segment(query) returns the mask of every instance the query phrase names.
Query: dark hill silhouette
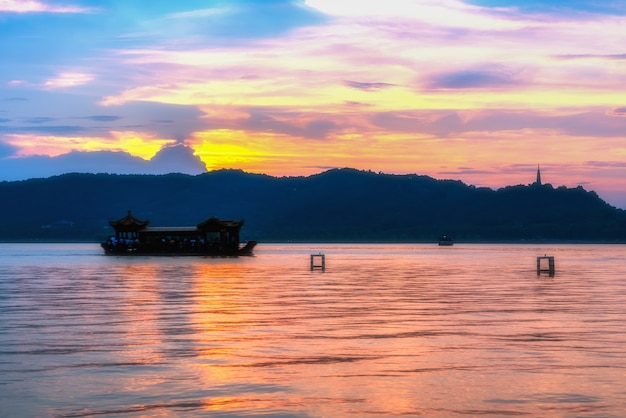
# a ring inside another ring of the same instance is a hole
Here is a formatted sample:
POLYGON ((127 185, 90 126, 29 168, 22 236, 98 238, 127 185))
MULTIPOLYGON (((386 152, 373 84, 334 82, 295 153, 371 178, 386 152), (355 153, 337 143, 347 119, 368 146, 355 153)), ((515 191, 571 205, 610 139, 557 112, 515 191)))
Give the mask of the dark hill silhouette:
POLYGON ((49 178, 0 183, 0 193, 4 203, 0 209, 0 240, 101 240, 109 234, 108 220, 123 217, 130 208, 136 217, 150 219, 152 225, 168 226, 194 225, 212 216, 228 219, 246 219, 242 238, 263 241, 395 241, 404 242, 425 241, 434 242, 439 235, 449 234, 459 241, 577 240, 590 241, 626 241, 626 212, 608 205, 594 193, 581 188, 553 187, 549 185, 518 185, 495 190, 470 186, 459 181, 437 180, 427 176, 379 174, 351 169, 336 169, 307 177, 274 177, 247 173, 237 170, 220 170, 193 176, 180 174, 152 175, 68 174, 49 178))

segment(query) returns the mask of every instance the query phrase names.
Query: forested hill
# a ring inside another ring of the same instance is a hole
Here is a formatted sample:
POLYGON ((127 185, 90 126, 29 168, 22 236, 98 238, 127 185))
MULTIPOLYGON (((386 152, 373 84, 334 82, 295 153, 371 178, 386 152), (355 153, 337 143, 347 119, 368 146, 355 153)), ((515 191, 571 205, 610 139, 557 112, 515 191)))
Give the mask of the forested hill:
POLYGON ((175 174, 158 176, 148 175, 70 174, 43 179, 0 183, 0 241, 29 240, 101 240, 111 232, 107 222, 125 216, 130 209, 136 218, 151 220, 152 226, 173 226, 194 225, 212 216, 228 219, 246 219, 241 239, 256 239, 262 242, 287 241, 433 242, 442 234, 452 235, 457 241, 579 240, 588 241, 626 241, 626 212, 608 205, 593 192, 578 188, 554 187, 547 185, 512 186, 496 190, 469 186, 459 181, 440 180, 418 175, 390 175, 346 169, 335 169, 317 175, 279 178, 245 173, 237 170, 221 170, 194 176, 175 174))

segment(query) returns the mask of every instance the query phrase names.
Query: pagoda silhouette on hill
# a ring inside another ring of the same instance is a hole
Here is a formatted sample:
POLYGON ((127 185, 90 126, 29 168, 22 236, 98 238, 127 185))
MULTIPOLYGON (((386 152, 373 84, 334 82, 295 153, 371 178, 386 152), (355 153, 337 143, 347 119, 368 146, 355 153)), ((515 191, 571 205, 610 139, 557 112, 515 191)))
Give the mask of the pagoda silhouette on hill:
POLYGON ((542 186, 541 177, 540 167, 538 163, 537 168, 536 180, 534 184, 533 182, 533 186, 539 187, 542 186))

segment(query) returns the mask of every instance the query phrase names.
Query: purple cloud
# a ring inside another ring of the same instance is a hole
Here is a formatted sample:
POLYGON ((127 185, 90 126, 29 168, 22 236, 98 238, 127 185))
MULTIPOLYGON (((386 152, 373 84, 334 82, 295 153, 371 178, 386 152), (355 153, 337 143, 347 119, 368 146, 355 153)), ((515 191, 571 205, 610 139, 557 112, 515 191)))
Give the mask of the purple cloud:
POLYGON ((368 103, 364 103, 355 101, 344 101, 345 104, 351 107, 372 107, 373 105, 368 103))
POLYGON ((615 168, 622 169, 626 168, 626 162, 617 162, 595 161, 589 161, 584 164, 594 167, 609 168, 615 168))
POLYGON ((41 124, 53 122, 55 121, 55 118, 47 117, 28 117, 30 118, 25 118, 24 117, 23 122, 29 124, 41 124))
POLYGON ((565 134, 572 136, 622 137, 626 131, 626 118, 616 118, 612 116, 626 116, 626 108, 619 108, 608 114, 603 112, 586 112, 562 116, 557 116, 535 112, 520 112, 489 109, 462 119, 458 111, 415 111, 389 112, 379 113, 371 117, 370 121, 380 127, 391 131, 402 132, 418 132, 442 137, 467 132, 504 131, 513 131, 525 129, 548 129, 561 131, 565 134))
POLYGON ((557 55, 556 58, 559 59, 567 60, 588 59, 595 59, 618 60, 626 60, 626 54, 568 54, 564 55, 557 55))
POLYGON ((41 125, 39 126, 0 126, 0 133, 11 134, 27 134, 29 133, 42 135, 61 136, 70 136, 84 133, 87 131, 84 127, 73 125, 61 125, 47 126, 41 125))
POLYGON ((94 116, 81 117, 80 119, 87 119, 92 121, 101 122, 114 122, 119 120, 123 118, 118 116, 106 115, 96 115, 94 116))
POLYGON ((394 84, 379 82, 368 83, 366 82, 360 82, 345 80, 344 84, 349 87, 365 91, 375 91, 395 86, 394 84))
POLYGON ((15 154, 18 150, 17 148, 11 145, 0 140, 0 159, 8 157, 15 155, 15 154))
POLYGON ((59 136, 72 136, 78 134, 91 137, 110 137, 109 131, 131 131, 142 132, 155 137, 165 139, 174 139, 180 142, 191 137, 193 133, 207 129, 207 122, 201 117, 205 114, 195 106, 141 102, 132 102, 106 109, 112 113, 101 113, 103 108, 97 105, 97 98, 88 96, 64 96, 65 103, 63 107, 43 105, 53 100, 54 95, 50 92, 32 92, 28 100, 20 100, 3 114, 4 124, 0 125, 0 133, 13 134, 31 133, 35 134, 59 136), (34 107, 26 110, 21 102, 33 103, 34 107))
POLYGON ((626 107, 619 107, 621 108, 612 109, 608 114, 611 116, 613 116, 626 117, 626 107))
MULTIPOLYGON (((180 142, 191 137, 193 133, 208 129, 209 124, 206 119, 201 119, 204 113, 194 106, 154 103, 148 102, 131 102, 115 108, 116 113, 124 114, 124 121, 128 123, 128 126, 134 129, 147 132, 151 132, 162 138, 175 139, 180 142)), ((120 129, 126 127, 121 124, 120 129)), ((109 129, 114 129, 114 126, 110 126, 109 129)))
POLYGON ((456 176, 477 175, 490 175, 494 173, 492 171, 482 170, 465 167, 461 167, 457 170, 449 171, 440 171, 436 174, 444 176, 456 176))
MULTIPOLYGON (((254 108, 246 110, 249 116, 245 121, 239 122, 236 127, 255 132, 270 132, 297 137, 315 139, 326 139, 328 135, 339 127, 336 122, 326 119, 322 116, 311 119, 311 115, 298 112, 289 112, 271 109, 264 109, 254 108)), ((209 121, 215 127, 231 128, 227 122, 221 121, 217 118, 209 121)))
POLYGON ((492 88, 505 87, 519 85, 519 82, 504 74, 497 72, 474 70, 447 73, 433 77, 428 84, 428 87, 432 89, 462 89, 485 88, 492 88))

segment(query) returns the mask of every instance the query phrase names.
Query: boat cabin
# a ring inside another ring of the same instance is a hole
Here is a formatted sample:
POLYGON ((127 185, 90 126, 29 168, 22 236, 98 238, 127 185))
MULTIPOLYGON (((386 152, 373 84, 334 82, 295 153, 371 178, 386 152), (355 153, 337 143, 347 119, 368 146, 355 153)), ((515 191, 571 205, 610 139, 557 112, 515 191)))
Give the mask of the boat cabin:
POLYGON ((444 235, 439 238, 438 246, 450 246, 454 245, 454 241, 453 240, 450 236, 446 235, 444 235))

